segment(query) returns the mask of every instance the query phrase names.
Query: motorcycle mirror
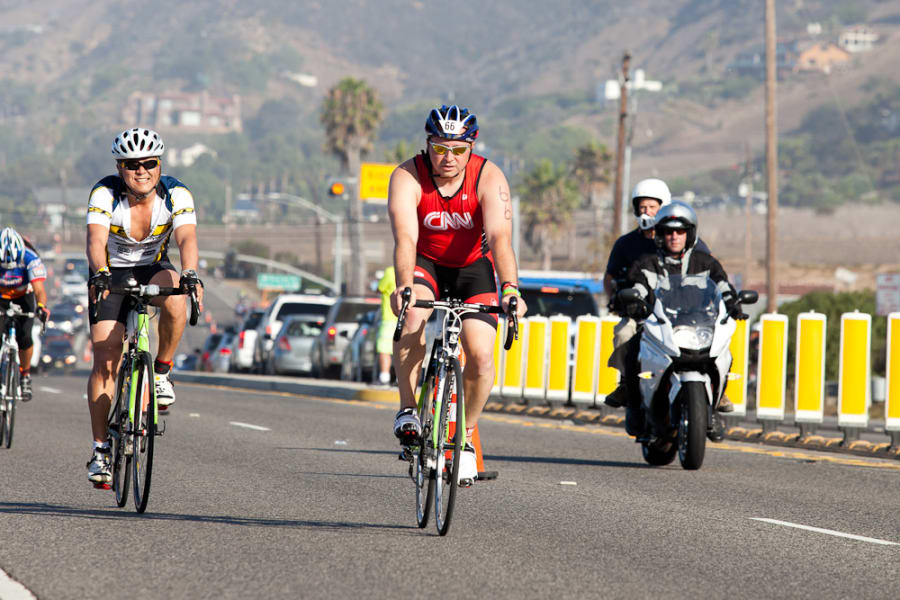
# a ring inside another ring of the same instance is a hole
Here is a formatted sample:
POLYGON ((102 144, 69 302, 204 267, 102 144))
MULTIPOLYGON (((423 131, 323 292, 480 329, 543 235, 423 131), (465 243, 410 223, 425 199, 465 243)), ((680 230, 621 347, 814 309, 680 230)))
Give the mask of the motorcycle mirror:
POLYGON ((741 304, 755 304, 758 300, 758 293, 753 290, 741 290, 738 295, 738 299, 741 304))
POLYGON ((636 289, 630 288, 625 288, 617 292, 617 298, 624 303, 630 303, 635 302, 642 299, 636 289))

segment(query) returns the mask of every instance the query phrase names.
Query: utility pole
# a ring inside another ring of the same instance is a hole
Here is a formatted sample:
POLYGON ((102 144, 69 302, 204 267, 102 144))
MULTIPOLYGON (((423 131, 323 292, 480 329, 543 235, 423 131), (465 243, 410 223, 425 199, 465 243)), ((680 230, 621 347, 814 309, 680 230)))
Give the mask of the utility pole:
POLYGON ((777 274, 776 223, 778 201, 777 192, 777 140, 776 117, 776 82, 777 78, 776 47, 775 0, 766 0, 765 9, 766 71, 766 108, 765 112, 766 134, 766 160, 768 203, 767 230, 767 312, 772 313, 776 312, 778 283, 777 274))
POLYGON ((622 77, 620 81, 620 108, 618 126, 616 170, 616 177, 613 196, 614 211, 613 216, 612 239, 617 239, 621 233, 621 227, 623 204, 622 200, 623 194, 626 131, 628 111, 627 98, 627 92, 629 80, 629 73, 630 53, 626 50, 623 57, 622 70, 622 77))
POLYGON ((742 286, 745 289, 749 288, 752 257, 752 248, 751 244, 752 224, 751 220, 752 210, 753 182, 753 167, 749 141, 745 145, 745 152, 746 156, 744 173, 746 183, 745 220, 744 261, 744 270, 742 286))

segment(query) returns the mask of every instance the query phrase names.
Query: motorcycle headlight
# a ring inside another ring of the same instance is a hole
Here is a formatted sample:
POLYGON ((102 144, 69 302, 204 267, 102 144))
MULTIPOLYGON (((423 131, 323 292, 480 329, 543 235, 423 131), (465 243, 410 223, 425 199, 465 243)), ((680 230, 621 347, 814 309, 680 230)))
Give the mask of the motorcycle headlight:
POLYGON ((713 339, 713 329, 709 327, 678 326, 674 328, 673 337, 677 347, 693 350, 701 350, 710 347, 713 339))

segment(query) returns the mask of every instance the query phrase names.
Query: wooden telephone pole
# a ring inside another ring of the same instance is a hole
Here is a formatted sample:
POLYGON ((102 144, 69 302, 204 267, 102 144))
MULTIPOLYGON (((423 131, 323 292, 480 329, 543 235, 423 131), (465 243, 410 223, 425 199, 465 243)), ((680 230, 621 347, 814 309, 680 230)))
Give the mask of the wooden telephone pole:
POLYGON ((778 288, 777 273, 776 222, 778 201, 777 174, 776 84, 777 76, 775 22, 775 0, 766 0, 765 9, 766 73, 766 84, 765 88, 766 100, 765 120, 766 126, 766 161, 768 204, 767 225, 767 312, 774 313, 777 307, 777 292, 778 288))
POLYGON ((620 109, 618 127, 616 170, 616 177, 614 186, 612 240, 617 239, 621 234, 621 228, 623 204, 624 161, 628 110, 627 100, 629 76, 630 53, 626 51, 623 56, 622 71, 622 77, 620 81, 620 109))

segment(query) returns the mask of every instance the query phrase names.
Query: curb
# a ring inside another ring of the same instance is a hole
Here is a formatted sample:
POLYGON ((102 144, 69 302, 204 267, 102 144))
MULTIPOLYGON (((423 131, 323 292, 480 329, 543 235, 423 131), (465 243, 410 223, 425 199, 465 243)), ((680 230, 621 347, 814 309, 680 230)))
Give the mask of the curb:
MULTIPOLYGON (((291 377, 264 377, 229 374, 174 371, 173 381, 209 385, 238 389, 266 391, 335 399, 388 403, 399 403, 399 395, 395 388, 387 389, 373 389, 367 385, 356 382, 310 379, 291 377)), ((874 442, 866 440, 854 440, 844 443, 843 438, 812 435, 801 437, 799 433, 776 431, 765 432, 760 428, 733 426, 724 431, 724 439, 759 444, 900 460, 900 447, 891 447, 889 442, 874 442)), ((599 410, 568 406, 533 405, 505 403, 490 398, 484 408, 484 412, 521 415, 558 420, 571 420, 577 423, 624 427, 624 415, 599 410)))

